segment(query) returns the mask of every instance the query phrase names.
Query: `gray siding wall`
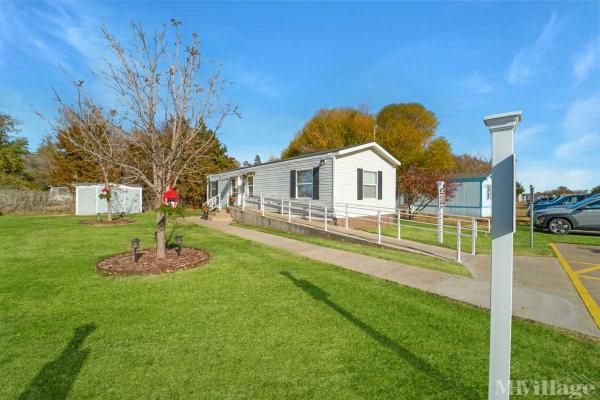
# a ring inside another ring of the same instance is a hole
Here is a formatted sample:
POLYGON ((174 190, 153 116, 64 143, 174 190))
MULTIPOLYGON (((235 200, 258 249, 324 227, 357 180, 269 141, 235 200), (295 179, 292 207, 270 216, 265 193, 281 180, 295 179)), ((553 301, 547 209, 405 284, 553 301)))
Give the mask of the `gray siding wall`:
MULTIPOLYGON (((491 183, 491 178, 485 181, 463 181, 458 184, 457 189, 453 198, 446 201, 444 212, 448 215, 457 215, 464 216, 485 217, 490 216, 491 208, 491 201, 489 207, 486 207, 487 203, 483 205, 483 200, 486 194, 484 189, 486 181, 491 183)), ((437 198, 428 206, 423 210, 428 213, 437 213, 437 198)))
POLYGON ((331 156, 325 154, 295 160, 285 161, 275 163, 261 166, 257 166, 235 171, 212 175, 208 176, 210 180, 218 180, 218 192, 221 198, 221 204, 225 206, 232 191, 231 186, 231 178, 240 176, 237 180, 238 190, 238 194, 248 191, 241 176, 246 174, 252 172, 254 173, 254 196, 261 196, 274 199, 281 201, 282 197, 285 201, 289 200, 290 188, 290 171, 309 169, 319 166, 319 200, 312 200, 308 198, 298 198, 294 201, 311 201, 315 204, 321 204, 331 206, 333 194, 333 177, 332 168, 333 162, 331 156), (321 159, 325 159, 325 165, 320 165, 321 159))

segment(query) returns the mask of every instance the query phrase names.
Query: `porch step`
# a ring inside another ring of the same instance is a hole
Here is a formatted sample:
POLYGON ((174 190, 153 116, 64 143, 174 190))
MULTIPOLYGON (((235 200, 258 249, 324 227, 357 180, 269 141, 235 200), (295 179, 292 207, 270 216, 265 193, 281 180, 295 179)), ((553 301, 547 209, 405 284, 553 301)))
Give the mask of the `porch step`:
POLYGON ((211 221, 228 222, 232 222, 233 220, 232 218, 226 209, 218 209, 213 213, 209 214, 208 220, 211 221))

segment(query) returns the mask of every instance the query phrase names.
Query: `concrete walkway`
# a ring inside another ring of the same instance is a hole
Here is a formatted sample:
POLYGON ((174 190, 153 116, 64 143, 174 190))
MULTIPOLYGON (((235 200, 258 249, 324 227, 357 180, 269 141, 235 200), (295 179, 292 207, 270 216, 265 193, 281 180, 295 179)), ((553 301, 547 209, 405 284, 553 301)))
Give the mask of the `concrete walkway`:
MULTIPOLYGON (((406 265, 356 253, 324 247, 288 238, 234 226, 224 222, 205 221, 198 217, 190 217, 186 220, 217 230, 288 251, 298 255, 358 272, 363 273, 481 307, 489 308, 490 294, 489 271, 489 256, 475 256, 466 265, 475 277, 471 278, 406 265)), ((513 296, 513 314, 519 317, 600 338, 600 331, 590 317, 576 292, 573 288, 559 263, 554 258, 540 257, 515 257, 515 284, 513 296)))
MULTIPOLYGON (((392 237, 386 235, 382 235, 380 245, 377 241, 377 234, 358 229, 347 229, 341 226, 337 226, 330 222, 328 225, 328 231, 337 235, 358 238, 380 246, 392 249, 412 252, 447 259, 453 261, 457 260, 457 251, 454 249, 402 239, 402 240, 392 237)), ((324 230, 324 221, 316 219, 309 221, 305 218, 295 216, 291 219, 293 224, 308 226, 324 230)), ((287 214, 265 211, 265 217, 287 222, 288 218, 287 214)), ((259 215, 261 214, 260 210, 254 208, 246 207, 245 213, 253 213, 259 215)), ((462 261, 467 260, 473 257, 472 255, 463 251, 462 254, 462 261)))

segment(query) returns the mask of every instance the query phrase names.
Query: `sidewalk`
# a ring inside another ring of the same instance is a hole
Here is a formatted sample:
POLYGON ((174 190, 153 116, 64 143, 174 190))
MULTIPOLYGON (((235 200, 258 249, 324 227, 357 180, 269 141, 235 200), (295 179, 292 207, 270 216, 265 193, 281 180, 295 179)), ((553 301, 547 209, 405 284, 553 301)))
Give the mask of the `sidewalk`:
MULTIPOLYGON (((454 249, 417 242, 404 239, 400 240, 386 235, 381 235, 381 245, 388 248, 406 251, 443 258, 453 261, 457 260, 457 251, 454 249)), ((377 234, 357 229, 348 229, 328 223, 328 231, 339 235, 359 238, 370 242, 374 244, 377 243, 377 234)), ((310 226, 320 229, 324 229, 324 221, 315 219, 311 221, 297 216, 292 217, 292 223, 300 225, 310 226)), ((287 214, 265 211, 265 217, 273 218, 287 222, 288 218, 287 214)), ((463 251, 462 256, 463 261, 468 260, 474 256, 463 251)), ((260 215, 260 210, 247 207, 245 211, 260 215)))
MULTIPOLYGON (((186 220, 233 235, 291 252, 298 255, 347 269, 377 277, 481 307, 489 308, 490 286, 486 262, 489 266, 489 256, 475 256, 469 268, 476 272, 474 279, 411 266, 346 251, 324 247, 258 231, 232 226, 227 223, 206 221, 198 217, 190 217, 186 220)), ((568 281, 559 263, 554 258, 537 257, 515 257, 515 285, 513 295, 513 315, 569 330, 600 338, 600 332, 592 320, 577 294, 568 281), (550 276, 564 277, 566 284, 558 283, 559 288, 550 276), (530 258, 537 259, 533 269, 530 265, 530 258), (522 272, 532 269, 529 273, 522 272)))

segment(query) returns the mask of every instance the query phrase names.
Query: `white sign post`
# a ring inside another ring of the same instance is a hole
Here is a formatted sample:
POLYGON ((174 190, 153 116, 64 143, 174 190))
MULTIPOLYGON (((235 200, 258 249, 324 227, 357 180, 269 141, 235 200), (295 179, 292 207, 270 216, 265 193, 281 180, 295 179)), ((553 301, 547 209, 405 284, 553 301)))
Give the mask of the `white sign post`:
POLYGON ((443 244, 443 218, 444 210, 443 210, 445 203, 445 196, 444 181, 437 181, 438 197, 438 222, 437 220, 438 228, 438 242, 443 244))
POLYGON ((513 236, 515 229, 516 214, 515 199, 515 162, 513 142, 514 133, 517 125, 521 120, 521 112, 511 112, 484 117, 484 122, 490 131, 492 138, 492 174, 493 178, 492 187, 492 210, 493 214, 492 227, 491 302, 490 355, 488 395, 488 400, 508 399, 510 392, 510 373, 513 267, 513 236))

